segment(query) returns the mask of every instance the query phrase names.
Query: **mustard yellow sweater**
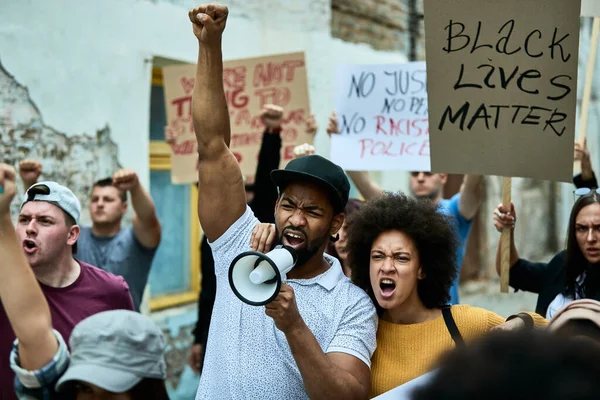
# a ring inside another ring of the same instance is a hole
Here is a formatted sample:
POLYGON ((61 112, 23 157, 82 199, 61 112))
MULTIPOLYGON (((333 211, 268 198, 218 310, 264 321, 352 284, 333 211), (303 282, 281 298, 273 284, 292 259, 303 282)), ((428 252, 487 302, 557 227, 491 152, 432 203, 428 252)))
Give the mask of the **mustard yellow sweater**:
MULTIPOLYGON (((435 319, 422 323, 408 325, 391 323, 380 319, 377 334, 377 347, 372 359, 371 397, 375 397, 424 374, 435 368, 439 357, 456 346, 445 324, 444 320, 441 316, 435 319)), ((487 310, 466 305, 458 305, 451 308, 452 315, 461 334, 466 343, 482 335, 492 328, 505 322, 505 318, 487 310)), ((548 322, 538 314, 527 313, 533 317, 535 326, 545 326, 548 322)))

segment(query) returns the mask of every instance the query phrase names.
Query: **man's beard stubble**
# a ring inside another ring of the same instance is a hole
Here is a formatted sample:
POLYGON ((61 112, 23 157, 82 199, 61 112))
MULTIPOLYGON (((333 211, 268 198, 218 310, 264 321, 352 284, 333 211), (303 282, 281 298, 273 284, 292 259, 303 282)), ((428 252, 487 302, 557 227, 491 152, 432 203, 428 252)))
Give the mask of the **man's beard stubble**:
POLYGON ((413 191, 413 195, 416 199, 420 200, 424 199, 426 200, 435 201, 437 198, 441 190, 442 189, 437 189, 439 190, 434 190, 427 194, 423 195, 416 195, 413 191))
MULTIPOLYGON (((329 240, 330 236, 327 234, 320 238, 315 239, 311 241, 306 240, 305 244, 301 249, 296 249, 297 259, 294 269, 300 267, 307 263, 315 254, 317 254, 324 245, 329 240)), ((275 246, 283 245, 282 240, 283 236, 281 232, 280 233, 276 226, 276 239, 275 246)), ((301 232, 304 237, 307 238, 307 235, 303 231, 287 226, 284 230, 299 232, 301 232)))

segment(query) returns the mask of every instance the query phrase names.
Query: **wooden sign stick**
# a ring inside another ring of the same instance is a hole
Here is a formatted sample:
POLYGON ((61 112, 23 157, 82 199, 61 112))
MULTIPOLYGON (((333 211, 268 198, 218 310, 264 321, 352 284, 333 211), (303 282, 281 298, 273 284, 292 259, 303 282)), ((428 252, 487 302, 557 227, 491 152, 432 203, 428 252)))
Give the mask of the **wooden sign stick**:
MULTIPOLYGON (((512 228, 504 228, 501 234, 501 272, 500 276, 501 284, 501 293, 508 293, 509 291, 510 256, 512 228)), ((502 202, 505 209, 510 211, 511 207, 511 195, 512 177, 502 177, 502 202)))
MULTIPOLYGON (((593 80, 593 74, 595 65, 600 29, 600 17, 594 17, 589 55, 587 66, 584 88, 582 101, 578 140, 580 144, 583 145, 586 136, 590 101, 591 97, 591 92, 593 80)), ((574 169, 574 174, 577 174, 581 172, 581 167, 580 162, 575 162, 574 169)))

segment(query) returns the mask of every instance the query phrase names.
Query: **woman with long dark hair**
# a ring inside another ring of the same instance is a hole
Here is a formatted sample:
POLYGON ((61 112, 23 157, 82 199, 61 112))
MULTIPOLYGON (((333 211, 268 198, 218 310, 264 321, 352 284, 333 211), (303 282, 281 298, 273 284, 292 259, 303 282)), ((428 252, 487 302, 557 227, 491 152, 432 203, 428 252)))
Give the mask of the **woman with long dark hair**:
MULTIPOLYGON (((535 263, 520 257, 512 234, 510 265, 510 284, 513 288, 539 294, 535 311, 549 319, 562 307, 577 299, 588 298, 600 300, 600 191, 584 188, 579 188, 574 193, 580 197, 575 203, 570 214, 566 249, 558 253, 547 263, 535 263)), ((509 212, 500 205, 494 212, 494 225, 500 231, 506 228, 514 228, 516 220, 515 208, 512 204, 509 212)), ((498 245, 496 268, 499 274, 500 268, 500 245, 498 245)))

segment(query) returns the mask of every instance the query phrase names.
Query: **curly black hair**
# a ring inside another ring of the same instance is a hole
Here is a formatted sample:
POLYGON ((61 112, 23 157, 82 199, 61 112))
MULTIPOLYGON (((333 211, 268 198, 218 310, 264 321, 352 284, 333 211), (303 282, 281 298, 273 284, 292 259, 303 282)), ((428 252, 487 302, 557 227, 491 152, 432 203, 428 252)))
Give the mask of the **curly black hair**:
POLYGON ((367 292, 371 297, 380 316, 383 310, 376 301, 370 282, 370 256, 372 245, 379 235, 385 232, 395 230, 400 231, 412 238, 418 252, 424 278, 418 282, 417 292, 424 305, 428 308, 440 308, 447 304, 450 299, 450 289, 457 274, 456 262, 457 258, 458 241, 454 225, 450 217, 440 212, 437 205, 429 200, 411 198, 402 193, 387 193, 366 203, 348 219, 348 259, 352 273, 353 282, 367 292))

